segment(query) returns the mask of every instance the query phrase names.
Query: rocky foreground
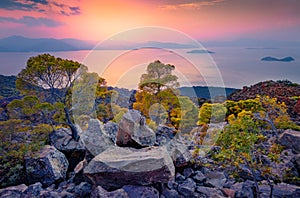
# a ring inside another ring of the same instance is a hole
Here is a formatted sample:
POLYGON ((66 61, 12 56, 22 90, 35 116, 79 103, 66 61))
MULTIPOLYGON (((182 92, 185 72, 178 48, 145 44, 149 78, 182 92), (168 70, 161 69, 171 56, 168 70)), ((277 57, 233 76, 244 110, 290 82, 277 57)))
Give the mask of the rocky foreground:
MULTIPOLYGON (((201 197, 270 197, 271 191, 274 197, 300 197, 300 187, 298 182, 284 179, 284 170, 288 169, 292 171, 294 177, 299 179, 300 169, 300 132, 289 130, 280 132, 279 142, 284 148, 281 154, 279 166, 270 161, 266 161, 265 165, 270 167, 274 173, 282 177, 283 182, 270 185, 264 178, 259 176, 259 195, 255 189, 255 183, 247 165, 239 175, 239 182, 228 176, 229 172, 221 168, 209 168, 203 165, 213 163, 209 156, 196 157, 192 156, 194 145, 193 141, 180 134, 176 134, 175 129, 160 125, 155 132, 147 126, 139 112, 134 110, 130 110, 123 117, 119 124, 110 122, 103 125, 97 119, 90 119, 87 130, 81 131, 81 139, 77 142, 71 139, 70 130, 65 128, 61 128, 51 133, 50 138, 51 145, 47 145, 39 152, 26 158, 25 164, 28 183, 9 187, 0 190, 0 197, 54 197, 101 197, 105 198, 124 197, 133 198, 137 197, 152 198, 201 197)), ((212 124, 211 127, 220 127, 212 124)))

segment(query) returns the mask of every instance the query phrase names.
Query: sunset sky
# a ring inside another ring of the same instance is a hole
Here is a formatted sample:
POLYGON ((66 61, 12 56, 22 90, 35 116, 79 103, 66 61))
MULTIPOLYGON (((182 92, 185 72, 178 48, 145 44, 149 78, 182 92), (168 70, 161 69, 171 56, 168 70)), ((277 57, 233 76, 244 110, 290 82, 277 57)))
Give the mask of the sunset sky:
POLYGON ((99 41, 125 30, 142 26, 158 26, 176 29, 198 40, 204 41, 215 40, 230 40, 242 38, 268 39, 281 40, 299 41, 300 23, 300 0, 108 0, 69 0, 65 1, 59 0, 0 0, 0 38, 15 35, 20 35, 28 37, 79 38, 79 39, 99 41))

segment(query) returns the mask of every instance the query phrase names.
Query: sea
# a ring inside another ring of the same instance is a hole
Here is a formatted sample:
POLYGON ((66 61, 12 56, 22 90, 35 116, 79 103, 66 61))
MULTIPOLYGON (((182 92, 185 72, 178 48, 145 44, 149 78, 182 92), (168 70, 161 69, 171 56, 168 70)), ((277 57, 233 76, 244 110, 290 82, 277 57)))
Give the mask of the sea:
POLYGON ((78 61, 89 67, 90 72, 97 72, 100 76, 104 77, 109 85, 132 89, 136 89, 140 80, 141 75, 146 72, 147 65, 156 60, 176 66, 173 74, 177 75, 181 86, 222 86, 234 88, 240 88, 254 84, 261 81, 270 80, 289 80, 300 84, 300 47, 257 48, 237 47, 208 47, 206 49, 214 53, 188 53, 191 49, 179 49, 175 50, 161 49, 153 49, 115 50, 89 50, 75 51, 53 52, 0 52, 0 74, 5 75, 17 75, 20 71, 26 67, 27 61, 30 57, 44 53, 48 53, 57 57, 78 61), (270 56, 278 58, 293 57, 295 60, 291 62, 261 61, 262 57, 270 56))

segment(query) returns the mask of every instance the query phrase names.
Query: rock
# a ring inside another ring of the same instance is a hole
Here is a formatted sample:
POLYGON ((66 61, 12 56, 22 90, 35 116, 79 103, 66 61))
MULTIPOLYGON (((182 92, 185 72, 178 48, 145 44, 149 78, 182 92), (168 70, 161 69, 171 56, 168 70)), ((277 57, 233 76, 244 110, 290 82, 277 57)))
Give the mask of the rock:
POLYGON ((300 133, 299 131, 295 131, 290 129, 286 130, 280 135, 278 142, 279 140, 279 143, 287 148, 288 148, 292 149, 294 153, 299 154, 300 154, 300 143, 299 145, 300 139, 300 133))
POLYGON ((183 174, 185 177, 190 177, 193 173, 194 175, 194 173, 193 169, 189 167, 189 168, 184 169, 183 174))
POLYGON ((17 198, 21 197, 22 193, 27 189, 27 186, 24 184, 23 184, 16 186, 12 186, 2 189, 0 189, 0 197, 3 198, 17 198))
POLYGON ((196 185, 196 183, 190 178, 188 178, 188 179, 183 182, 183 183, 178 185, 178 192, 186 197, 191 197, 195 191, 196 185))
POLYGON ((109 137, 114 144, 116 144, 117 135, 119 128, 118 124, 114 122, 107 122, 106 124, 105 122, 103 129, 104 129, 104 133, 109 137))
POLYGON ((189 143, 187 142, 185 138, 179 135, 178 135, 167 144, 167 149, 171 157, 176 168, 184 167, 188 165, 193 158, 188 148, 189 143))
POLYGON ((202 186, 198 186, 196 189, 196 191, 200 193, 201 194, 205 195, 207 197, 214 197, 219 198, 224 197, 221 191, 215 188, 206 187, 202 186))
POLYGON ((161 193, 167 198, 180 198, 180 196, 176 190, 172 190, 166 189, 161 193))
POLYGON ((108 136, 107 137, 102 129, 102 127, 101 122, 97 119, 90 119, 88 123, 88 128, 82 133, 81 137, 85 144, 88 154, 93 155, 89 157, 91 158, 95 156, 96 156, 101 153, 114 144, 110 139, 108 136))
MULTIPOLYGON (((239 177, 244 179, 247 180, 252 180, 254 179, 252 173, 250 169, 251 168, 245 165, 240 165, 239 177)), ((253 170, 255 175, 255 178, 259 181, 261 181, 262 180, 260 171, 256 170, 253 170)))
POLYGON ((200 171, 197 171, 195 176, 193 176, 193 179, 198 183, 202 183, 206 180, 206 176, 200 171))
POLYGON ((223 193, 226 197, 233 198, 234 198, 235 195, 235 191, 231 189, 227 188, 222 188, 224 189, 221 189, 223 193))
POLYGON ((41 193, 42 189, 43 191, 42 186, 42 185, 39 181, 38 183, 33 184, 29 186, 28 187, 24 192, 22 195, 22 198, 26 198, 39 197, 41 193))
MULTIPOLYGON (((273 190, 273 197, 289 197, 294 198, 300 197, 300 187, 297 186, 284 183, 280 183, 276 185, 274 185, 273 190)), ((270 197, 270 186, 268 185, 260 185, 259 188, 260 192, 260 196, 263 197, 270 197)))
POLYGON ((295 164, 299 174, 300 172, 300 154, 299 154, 295 156, 294 161, 295 164))
POLYGON ((209 172, 204 174, 206 178, 205 185, 210 186, 208 187, 213 187, 222 188, 226 182, 226 178, 223 172, 215 171, 209 171, 209 172))
POLYGON ((176 182, 180 182, 180 183, 184 181, 186 178, 182 175, 180 173, 176 173, 175 180, 176 178, 176 182))
POLYGON ((92 191, 92 185, 86 182, 83 182, 81 183, 75 187, 74 194, 75 192, 76 197, 88 197, 92 191))
POLYGON ((75 184, 78 184, 85 180, 83 173, 84 168, 86 167, 88 163, 87 164, 87 160, 84 159, 83 161, 79 162, 75 168, 74 169, 74 175, 72 179, 75 184))
POLYGON ((272 167, 271 172, 272 170, 272 175, 276 177, 282 181, 287 182, 293 177, 288 177, 288 175, 293 175, 291 176, 296 177, 300 176, 298 174, 297 166, 295 162, 295 156, 297 156, 293 153, 292 149, 286 149, 281 152, 280 157, 279 159, 280 163, 272 162, 270 166, 268 167, 272 167))
POLYGON ((149 148, 139 149, 120 147, 110 147, 105 151, 100 154, 93 159, 84 170, 84 175, 88 177, 96 186, 101 185, 104 189, 108 190, 112 190, 120 188, 125 185, 149 185, 155 183, 167 183, 169 179, 174 176, 175 169, 171 159, 168 153, 164 147, 155 147, 149 148))
POLYGON ((92 191, 91 196, 91 197, 96 198, 129 198, 129 197, 125 190, 124 189, 120 189, 110 192, 108 192, 100 186, 98 186, 92 191))
POLYGON ((81 138, 80 138, 78 142, 73 139, 72 138, 71 133, 72 133, 70 129, 66 128, 60 128, 54 131, 49 135, 50 143, 52 145, 64 154, 68 160, 69 164, 69 171, 73 171, 73 170, 79 162, 83 160, 85 156, 85 147, 83 142, 81 138))
POLYGON ((43 191, 41 194, 41 198, 61 198, 61 196, 58 192, 52 191, 43 191))
POLYGON ((174 127, 170 127, 163 125, 159 125, 156 131, 156 142, 159 146, 164 145, 165 145, 173 139, 176 134, 176 129, 174 127))
POLYGON ((46 145, 40 152, 38 152, 31 157, 27 157, 25 160, 26 173, 27 177, 29 183, 41 182, 44 186, 49 186, 54 183, 58 181, 64 180, 66 178, 66 174, 68 167, 68 162, 64 154, 59 151, 53 146, 46 145))
POLYGON ((127 185, 125 186, 123 186, 124 191, 128 194, 129 198, 137 198, 135 197, 142 198, 159 198, 159 193, 155 188, 143 186, 139 186, 127 185))
POLYGON ((241 183, 237 183, 232 186, 232 189, 236 191, 235 196, 237 198, 243 198, 247 197, 248 198, 252 198, 256 197, 256 191, 254 182, 248 180, 245 182, 241 183))
POLYGON ((155 144, 156 138, 155 134, 152 129, 151 129, 147 126, 145 122, 146 118, 139 113, 141 112, 134 110, 128 110, 123 116, 119 124, 119 130, 117 134, 117 140, 116 142, 118 146, 128 146, 138 148, 149 146, 153 146, 155 144))

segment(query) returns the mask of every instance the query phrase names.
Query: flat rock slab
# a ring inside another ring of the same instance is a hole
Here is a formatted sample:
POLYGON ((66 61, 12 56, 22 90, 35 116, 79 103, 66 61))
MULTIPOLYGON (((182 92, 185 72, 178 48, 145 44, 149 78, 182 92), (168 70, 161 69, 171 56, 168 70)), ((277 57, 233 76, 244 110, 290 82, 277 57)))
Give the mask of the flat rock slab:
POLYGON ((120 188, 125 185, 149 185, 155 183, 166 183, 174 176, 175 170, 173 163, 165 147, 156 147, 140 149, 117 147, 111 147, 106 150, 94 158, 92 160, 84 170, 84 174, 93 182, 95 186, 101 186, 107 190, 114 190, 120 188))

